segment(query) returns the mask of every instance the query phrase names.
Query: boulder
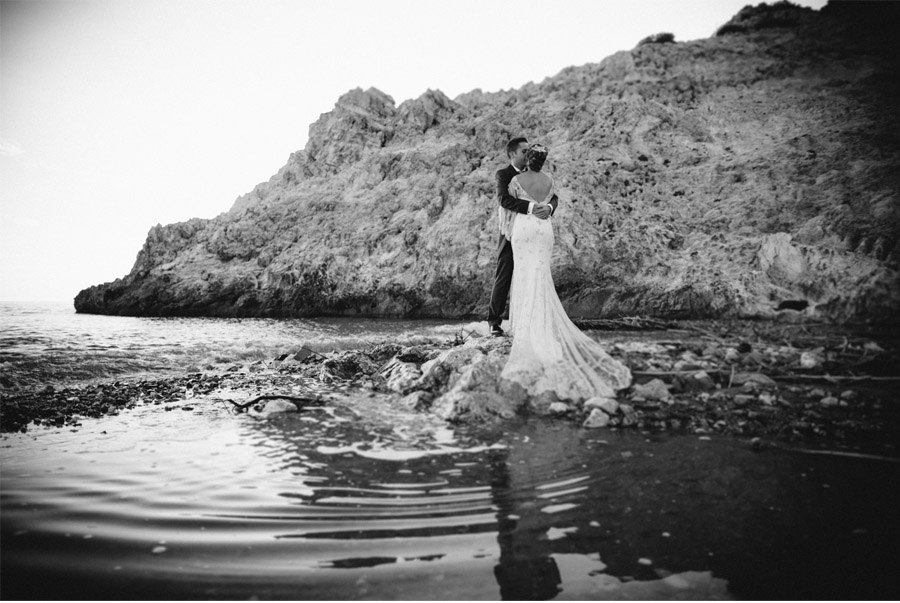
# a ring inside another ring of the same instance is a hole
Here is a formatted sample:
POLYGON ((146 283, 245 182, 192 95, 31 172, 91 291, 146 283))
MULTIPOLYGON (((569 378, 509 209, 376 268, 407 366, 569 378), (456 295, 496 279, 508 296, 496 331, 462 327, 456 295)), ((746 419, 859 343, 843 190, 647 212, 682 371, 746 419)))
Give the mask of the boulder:
POLYGON ((379 374, 384 378, 388 389, 403 395, 416 388, 422 376, 422 372, 419 368, 417 364, 410 362, 404 362, 395 357, 379 370, 379 374))
POLYGON ((442 353, 437 357, 421 365, 421 377, 417 385, 418 388, 436 391, 444 391, 450 388, 463 370, 473 363, 481 361, 485 356, 482 351, 471 345, 466 345, 452 348, 442 353))

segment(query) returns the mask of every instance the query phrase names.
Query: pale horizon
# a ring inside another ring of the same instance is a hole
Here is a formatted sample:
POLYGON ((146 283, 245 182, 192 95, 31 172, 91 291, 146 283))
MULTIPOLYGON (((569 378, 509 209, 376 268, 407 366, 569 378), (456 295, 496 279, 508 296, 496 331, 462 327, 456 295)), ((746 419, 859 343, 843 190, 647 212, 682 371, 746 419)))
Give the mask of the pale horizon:
MULTIPOLYGON (((0 258, 0 301, 71 302, 79 290, 127 275, 152 226, 216 216, 230 209, 235 199, 272 177, 307 142, 308 128, 349 89, 374 87, 391 96, 397 105, 434 88, 452 98, 478 88, 486 92, 512 89, 553 76, 569 66, 596 63, 650 35, 669 31, 680 42, 709 37, 748 3, 744 0, 575 0, 556 3, 463 1, 448 5, 401 0, 313 2, 278 0, 245 1, 87 0, 20 2, 1 0, 0 5, 0 258), (526 49, 531 39, 539 40, 539 53, 526 49)), ((826 0, 805 0, 794 3, 820 9, 826 0)))

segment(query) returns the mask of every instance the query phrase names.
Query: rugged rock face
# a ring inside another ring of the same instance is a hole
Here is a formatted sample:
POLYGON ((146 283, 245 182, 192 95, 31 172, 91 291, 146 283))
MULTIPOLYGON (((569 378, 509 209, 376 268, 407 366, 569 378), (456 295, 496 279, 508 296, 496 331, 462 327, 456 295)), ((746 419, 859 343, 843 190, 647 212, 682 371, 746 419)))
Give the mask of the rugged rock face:
POLYGON ((831 3, 819 12, 784 3, 745 8, 712 38, 682 44, 661 33, 595 64, 568 68, 543 82, 497 93, 469 92, 451 100, 436 90, 398 105, 380 90, 352 90, 310 127, 309 143, 269 180, 237 200, 231 210, 215 218, 154 227, 128 276, 81 291, 74 302, 79 312, 146 315, 293 316, 350 314, 455 317, 485 314, 499 239, 492 174, 506 163, 502 145, 512 136, 524 134, 551 147, 548 168, 561 189, 552 272, 569 315, 587 318, 638 314, 679 318, 729 315, 773 316, 779 305, 831 320, 896 320, 900 306, 900 66, 895 39, 900 12, 894 3, 831 3))

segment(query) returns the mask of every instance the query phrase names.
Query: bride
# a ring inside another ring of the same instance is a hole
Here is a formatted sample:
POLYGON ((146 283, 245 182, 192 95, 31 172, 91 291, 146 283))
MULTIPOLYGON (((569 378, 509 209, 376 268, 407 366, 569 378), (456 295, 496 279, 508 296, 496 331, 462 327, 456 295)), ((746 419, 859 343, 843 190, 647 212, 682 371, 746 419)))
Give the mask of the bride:
MULTIPOLYGON (((521 385, 531 397, 549 393, 561 400, 582 401, 595 396, 614 397, 616 390, 627 388, 631 382, 631 374, 627 367, 607 354, 601 345, 580 331, 567 316, 556 293, 550 270, 550 263, 554 239, 551 219, 543 220, 529 214, 519 214, 500 208, 501 232, 511 241, 515 263, 513 271, 510 301, 510 328, 513 340, 510 356, 501 374, 501 379, 521 385)), ((542 204, 554 194, 553 178, 541 171, 549 152, 545 146, 533 143, 526 152, 526 171, 515 176, 510 184, 510 195, 542 204)))

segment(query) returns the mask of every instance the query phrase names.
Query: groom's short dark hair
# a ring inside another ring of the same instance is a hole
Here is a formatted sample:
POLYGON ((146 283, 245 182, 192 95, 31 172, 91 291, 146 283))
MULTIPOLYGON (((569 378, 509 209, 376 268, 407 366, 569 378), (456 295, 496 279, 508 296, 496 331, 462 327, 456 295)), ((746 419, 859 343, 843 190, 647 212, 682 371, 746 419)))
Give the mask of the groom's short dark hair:
POLYGON ((506 148, 507 155, 508 157, 517 150, 518 146, 522 143, 527 143, 527 139, 524 137, 517 137, 512 139, 507 143, 506 148))

